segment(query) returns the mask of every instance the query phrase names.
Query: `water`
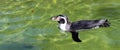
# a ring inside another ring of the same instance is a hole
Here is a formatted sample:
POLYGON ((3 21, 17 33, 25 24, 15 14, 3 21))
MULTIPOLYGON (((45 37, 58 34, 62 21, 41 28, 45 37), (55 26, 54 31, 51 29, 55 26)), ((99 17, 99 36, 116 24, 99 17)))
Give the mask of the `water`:
POLYGON ((120 48, 120 26, 120 1, 118 0, 75 0, 77 1, 73 0, 0 0, 0 50, 119 50, 120 48), (67 16, 72 21, 74 21, 86 19, 97 19, 106 18, 110 20, 111 26, 112 27, 106 28, 101 28, 92 30, 82 31, 78 33, 80 33, 79 35, 83 42, 79 43, 75 42, 71 39, 71 35, 68 31, 67 34, 67 35, 61 33, 57 27, 57 22, 54 22, 50 20, 50 16, 51 17, 59 14, 63 14, 67 16))

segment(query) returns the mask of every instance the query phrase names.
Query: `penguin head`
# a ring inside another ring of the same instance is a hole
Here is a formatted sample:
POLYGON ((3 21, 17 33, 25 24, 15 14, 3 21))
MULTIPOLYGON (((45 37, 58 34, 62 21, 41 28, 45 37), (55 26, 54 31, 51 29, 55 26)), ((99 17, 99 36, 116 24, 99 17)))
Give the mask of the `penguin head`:
POLYGON ((52 17, 51 20, 55 21, 59 21, 68 20, 68 18, 64 15, 59 15, 52 17))

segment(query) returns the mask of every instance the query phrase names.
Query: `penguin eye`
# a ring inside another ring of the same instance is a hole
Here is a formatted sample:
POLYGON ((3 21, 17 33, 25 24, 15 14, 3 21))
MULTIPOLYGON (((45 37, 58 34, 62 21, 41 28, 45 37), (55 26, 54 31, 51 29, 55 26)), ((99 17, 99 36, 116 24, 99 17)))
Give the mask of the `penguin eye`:
POLYGON ((64 21, 64 19, 60 19, 60 21, 64 21))
POLYGON ((65 23, 65 20, 64 19, 60 19, 59 23, 65 23))

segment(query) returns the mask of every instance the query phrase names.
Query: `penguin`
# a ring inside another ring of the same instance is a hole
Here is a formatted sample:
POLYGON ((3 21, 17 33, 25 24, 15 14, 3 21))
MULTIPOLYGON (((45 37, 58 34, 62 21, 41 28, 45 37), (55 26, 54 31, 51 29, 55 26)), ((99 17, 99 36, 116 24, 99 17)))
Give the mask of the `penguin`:
POLYGON ((63 15, 58 15, 51 17, 52 22, 53 21, 57 21, 58 23, 58 28, 63 31, 66 32, 70 32, 72 36, 72 39, 76 42, 81 42, 83 41, 79 38, 78 34, 79 30, 88 29, 98 28, 103 27, 109 27, 110 25, 110 24, 107 19, 103 19, 91 20, 81 20, 73 22, 70 22, 67 16, 63 15))

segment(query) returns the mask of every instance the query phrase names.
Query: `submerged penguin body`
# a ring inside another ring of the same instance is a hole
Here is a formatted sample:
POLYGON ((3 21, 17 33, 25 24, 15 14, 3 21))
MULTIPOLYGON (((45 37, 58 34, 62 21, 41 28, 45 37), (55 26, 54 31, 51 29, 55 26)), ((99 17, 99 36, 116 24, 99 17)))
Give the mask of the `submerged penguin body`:
POLYGON ((81 42, 83 41, 79 38, 78 34, 78 30, 87 29, 97 28, 102 27, 109 27, 110 25, 110 24, 107 19, 91 20, 82 20, 74 22, 71 23, 65 15, 57 15, 57 16, 50 18, 54 21, 57 21, 59 24, 59 26, 58 26, 60 30, 70 32, 72 35, 72 39, 77 42, 81 42))

